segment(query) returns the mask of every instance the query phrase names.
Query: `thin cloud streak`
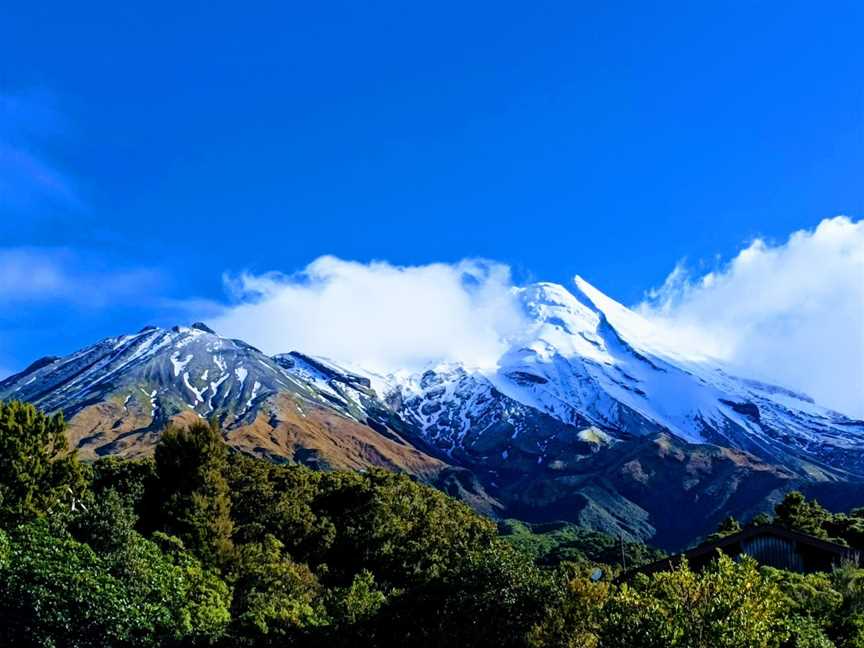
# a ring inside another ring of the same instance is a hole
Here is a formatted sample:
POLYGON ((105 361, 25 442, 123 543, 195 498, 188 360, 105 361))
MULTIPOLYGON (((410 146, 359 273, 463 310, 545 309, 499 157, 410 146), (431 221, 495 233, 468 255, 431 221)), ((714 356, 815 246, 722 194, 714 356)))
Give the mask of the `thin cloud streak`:
POLYGON ((79 211, 83 209, 83 204, 72 179, 50 160, 50 156, 45 152, 46 142, 61 140, 69 129, 68 123, 56 108, 54 98, 49 94, 32 92, 21 94, 0 94, 0 210, 11 212, 28 212, 38 208, 49 207, 69 209, 79 211))
POLYGON ((0 248, 0 304, 11 304, 45 302, 62 302, 91 307, 100 307, 122 300, 140 300, 155 293, 163 283, 162 275, 158 270, 148 269, 108 270, 96 267, 88 267, 86 259, 79 253, 72 250, 53 248, 18 247, 14 248, 0 248))

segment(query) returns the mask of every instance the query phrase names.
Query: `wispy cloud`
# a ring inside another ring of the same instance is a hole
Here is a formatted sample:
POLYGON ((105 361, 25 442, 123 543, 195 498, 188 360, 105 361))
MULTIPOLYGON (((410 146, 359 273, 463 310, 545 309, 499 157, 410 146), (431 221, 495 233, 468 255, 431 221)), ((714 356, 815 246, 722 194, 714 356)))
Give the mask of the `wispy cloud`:
POLYGON ((19 247, 15 248, 0 248, 0 305, 5 304, 59 301, 85 306, 97 307, 118 301, 139 299, 146 295, 153 295, 162 282, 162 275, 158 270, 143 268, 120 270, 101 267, 86 258, 82 253, 66 249, 52 248, 19 247))
POLYGON ((864 222, 836 216, 822 221, 815 229, 794 232, 785 243, 773 244, 759 238, 741 250, 731 261, 712 272, 694 276, 682 262, 672 271, 661 287, 649 292, 639 310, 663 326, 682 331, 681 340, 700 345, 702 350, 736 365, 742 373, 806 391, 820 403, 852 415, 864 416, 864 222))
POLYGON ((48 150, 50 142, 64 138, 70 127, 56 106, 53 97, 42 91, 16 94, 0 94, 0 210, 26 211, 45 206, 80 209, 82 205, 80 197, 71 178, 54 163, 48 150))

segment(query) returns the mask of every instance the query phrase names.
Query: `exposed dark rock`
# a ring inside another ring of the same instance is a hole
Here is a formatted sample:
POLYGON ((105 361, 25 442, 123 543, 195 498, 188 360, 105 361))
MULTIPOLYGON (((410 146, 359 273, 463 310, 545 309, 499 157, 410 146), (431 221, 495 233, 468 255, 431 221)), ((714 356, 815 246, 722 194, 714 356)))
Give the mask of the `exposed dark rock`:
POLYGON ((202 322, 199 321, 192 324, 191 328, 203 331, 208 333, 216 335, 215 331, 202 322))
POLYGON ((720 399, 721 402, 731 407, 736 412, 747 416, 756 421, 760 421, 760 412, 758 408, 755 404, 747 402, 743 403, 740 403, 724 399, 720 399))

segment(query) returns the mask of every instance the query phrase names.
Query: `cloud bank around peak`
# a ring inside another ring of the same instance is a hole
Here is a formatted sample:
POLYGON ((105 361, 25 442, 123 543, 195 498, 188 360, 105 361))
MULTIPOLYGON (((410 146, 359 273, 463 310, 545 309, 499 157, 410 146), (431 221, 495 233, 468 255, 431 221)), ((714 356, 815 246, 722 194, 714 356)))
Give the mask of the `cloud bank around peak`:
POLYGON ((696 277, 680 262, 660 287, 649 292, 637 310, 662 326, 682 331, 682 339, 701 340, 703 350, 730 363, 744 375, 803 390, 821 404, 853 416, 864 417, 864 222, 840 216, 823 220, 815 229, 796 231, 785 243, 773 244, 757 238, 720 269, 696 277))
POLYGON ((271 354, 296 350, 327 357, 383 373, 402 369, 417 370, 432 362, 458 360, 474 366, 494 365, 504 349, 504 338, 521 327, 521 314, 511 295, 512 283, 508 266, 484 260, 467 260, 452 264, 438 263, 416 266, 398 266, 384 262, 358 263, 323 255, 294 276, 275 273, 256 275, 245 273, 224 278, 236 303, 208 322, 222 335, 246 339, 271 354))
MULTIPOLYGON (((820 404, 857 417, 864 417, 864 222, 838 217, 824 220, 813 229, 795 232, 783 243, 755 240, 714 271, 695 275, 682 263, 634 309, 656 324, 658 330, 684 354, 719 358, 738 374, 793 388, 811 395, 820 404)), ((298 350, 382 373, 419 370, 431 363, 452 360, 478 367, 494 367, 507 346, 526 328, 522 307, 516 302, 509 267, 485 259, 402 267, 384 262, 358 263, 324 255, 293 275, 276 273, 227 275, 224 281, 234 301, 206 320, 219 334, 246 340, 270 354, 298 350)))

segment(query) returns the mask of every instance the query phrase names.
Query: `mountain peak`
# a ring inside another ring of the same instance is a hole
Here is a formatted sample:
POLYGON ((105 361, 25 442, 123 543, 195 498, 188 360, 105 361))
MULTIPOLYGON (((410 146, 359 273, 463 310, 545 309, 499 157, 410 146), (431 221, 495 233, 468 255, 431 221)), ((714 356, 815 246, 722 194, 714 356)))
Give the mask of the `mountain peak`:
POLYGON ((191 328, 215 335, 216 335, 215 331, 202 322, 199 321, 192 323, 191 328))
POLYGON ((665 357, 681 357, 680 350, 669 333, 639 313, 609 297, 580 276, 575 274, 573 281, 575 294, 578 300, 603 317, 621 338, 636 348, 665 357))
POLYGON ((571 302, 574 298, 572 294, 561 284, 550 282, 537 282, 528 285, 524 289, 527 298, 535 302, 557 305, 563 305, 571 302))
POLYGON ((575 316, 579 318, 593 320, 597 318, 592 314, 593 309, 589 304, 584 304, 565 287, 557 283, 539 282, 527 286, 519 290, 519 297, 527 313, 532 320, 543 321, 569 319, 575 316))
POLYGON ((631 319, 636 318, 643 319, 627 307, 608 296, 579 275, 574 275, 573 280, 575 297, 581 302, 593 310, 604 315, 609 319, 626 317, 631 319))
POLYGON ((643 318, 626 307, 607 296, 577 274, 573 280, 573 289, 569 290, 561 284, 546 282, 538 282, 527 286, 522 290, 521 299, 532 319, 548 321, 570 320, 574 317, 580 321, 574 330, 588 327, 595 329, 602 317, 617 327, 619 323, 630 329, 644 328, 643 318))
POLYGON ((601 304, 607 300, 611 301, 608 297, 578 274, 573 277, 573 284, 575 288, 575 295, 586 305, 597 311, 602 310, 601 304))

